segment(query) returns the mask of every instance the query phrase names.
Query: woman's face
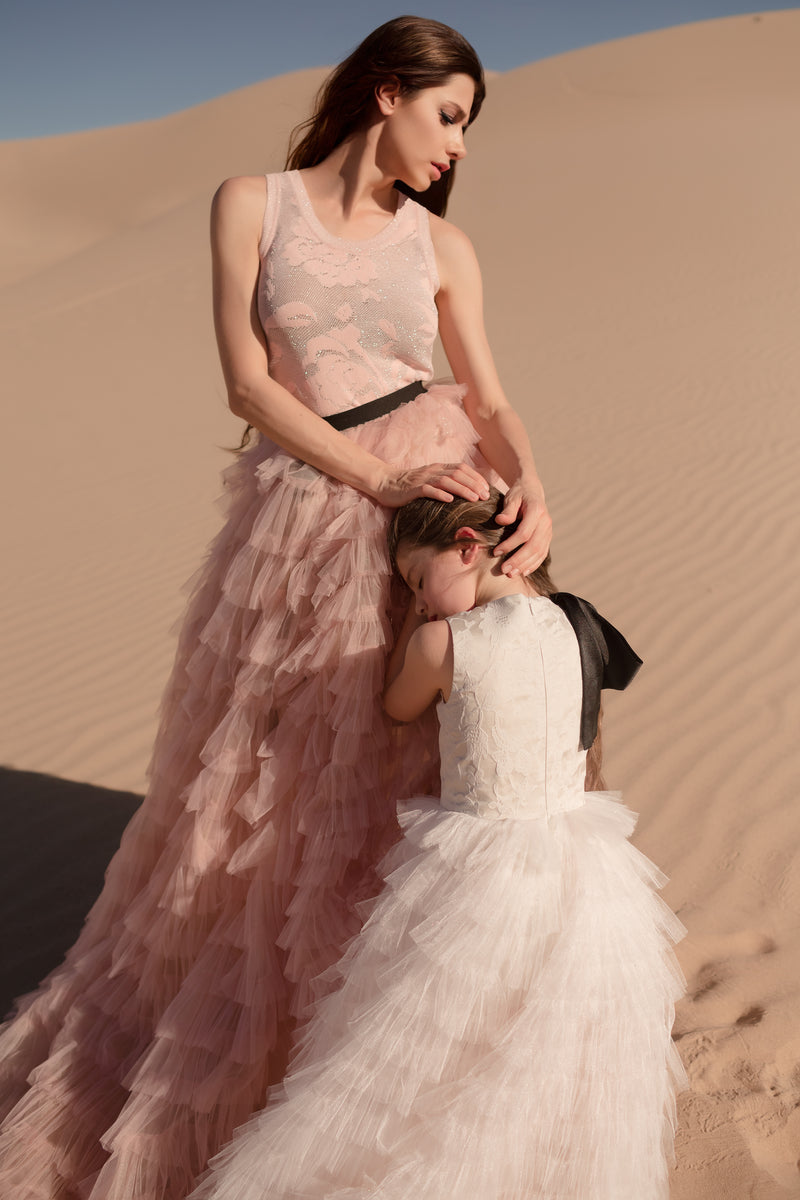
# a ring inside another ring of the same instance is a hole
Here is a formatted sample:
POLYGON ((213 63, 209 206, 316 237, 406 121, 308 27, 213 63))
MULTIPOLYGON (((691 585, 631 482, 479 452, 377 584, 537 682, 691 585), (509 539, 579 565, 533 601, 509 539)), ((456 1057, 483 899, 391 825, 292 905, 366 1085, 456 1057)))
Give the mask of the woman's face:
POLYGON ((401 180, 415 191, 424 191, 448 169, 451 163, 465 156, 464 136, 475 92, 475 82, 467 75, 456 74, 449 77, 443 85, 429 88, 404 96, 391 87, 380 90, 377 98, 380 111, 385 120, 379 150, 379 164, 387 174, 401 180))

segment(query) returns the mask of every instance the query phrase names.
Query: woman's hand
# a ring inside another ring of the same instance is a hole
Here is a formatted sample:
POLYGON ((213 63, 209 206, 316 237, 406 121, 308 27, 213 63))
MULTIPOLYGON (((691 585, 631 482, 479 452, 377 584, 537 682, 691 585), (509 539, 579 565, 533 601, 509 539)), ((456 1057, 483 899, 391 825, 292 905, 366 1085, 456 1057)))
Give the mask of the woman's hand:
POLYGON ((463 463, 435 463, 406 470, 399 470, 389 467, 374 492, 374 497, 379 503, 392 508, 400 507, 414 499, 424 497, 450 502, 456 495, 472 502, 488 498, 489 490, 486 480, 474 467, 463 463))
POLYGON ((520 516, 519 526, 493 551, 495 556, 506 555, 501 568, 504 574, 513 577, 531 573, 544 561, 549 549, 552 531, 552 521, 546 506, 542 489, 537 478, 536 485, 517 482, 507 490, 503 510, 495 519, 500 526, 512 524, 520 516))

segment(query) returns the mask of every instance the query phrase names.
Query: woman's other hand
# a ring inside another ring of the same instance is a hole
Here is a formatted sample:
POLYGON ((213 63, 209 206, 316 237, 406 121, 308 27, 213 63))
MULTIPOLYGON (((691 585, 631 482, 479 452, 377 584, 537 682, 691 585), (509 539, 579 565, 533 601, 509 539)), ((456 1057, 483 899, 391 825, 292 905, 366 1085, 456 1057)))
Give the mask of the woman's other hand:
POLYGON ((495 519, 500 526, 512 525, 519 517, 519 525, 493 552, 496 556, 505 555, 502 568, 503 573, 511 577, 529 574, 543 562, 549 550, 552 532, 552 521, 546 506, 542 489, 538 477, 533 485, 521 481, 514 484, 507 490, 503 509, 495 519))
POLYGON ((376 500, 388 507, 395 508, 421 497, 450 501, 456 496, 472 501, 486 499, 489 494, 488 484, 483 476, 470 464, 462 463, 436 463, 405 470, 396 470, 390 466, 374 494, 376 500))

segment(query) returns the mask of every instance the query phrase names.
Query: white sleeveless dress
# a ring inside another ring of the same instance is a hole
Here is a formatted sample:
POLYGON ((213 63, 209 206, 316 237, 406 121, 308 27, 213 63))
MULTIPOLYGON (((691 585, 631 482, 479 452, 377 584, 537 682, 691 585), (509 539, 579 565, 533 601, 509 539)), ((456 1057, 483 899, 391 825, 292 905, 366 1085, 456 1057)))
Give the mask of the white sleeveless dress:
POLYGON ((674 1095, 683 1073, 670 1037, 674 1001, 682 993, 682 980, 670 948, 683 929, 655 892, 664 878, 627 840, 635 819, 613 793, 584 793, 585 752, 578 749, 582 682, 577 640, 564 613, 545 597, 509 596, 450 619, 455 661, 452 696, 439 706, 442 797, 412 799, 401 814, 404 838, 383 861, 384 890, 334 973, 341 988, 318 1003, 283 1086, 272 1091, 267 1108, 243 1127, 219 1157, 191 1200, 550 1200, 665 1200, 674 1124, 674 1095))

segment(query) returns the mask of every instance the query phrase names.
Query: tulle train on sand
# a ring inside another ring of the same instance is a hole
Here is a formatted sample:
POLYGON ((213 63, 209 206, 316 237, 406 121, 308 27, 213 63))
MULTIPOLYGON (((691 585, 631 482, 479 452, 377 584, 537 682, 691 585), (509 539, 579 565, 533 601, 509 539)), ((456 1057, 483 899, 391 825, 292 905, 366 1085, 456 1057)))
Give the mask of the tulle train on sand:
POLYGON ((589 793, 584 806, 547 820, 491 820, 443 810, 431 799, 412 801, 402 819, 406 835, 385 861, 386 887, 371 907, 371 916, 332 976, 343 981, 340 989, 319 1001, 284 1084, 272 1091, 267 1108, 243 1127, 217 1159, 192 1200, 543 1200, 665 1200, 674 1121, 674 1090, 682 1071, 670 1037, 674 1003, 683 985, 670 948, 683 929, 655 891, 661 874, 626 841, 635 820, 612 793, 589 793))
MULTIPOLYGON (((263 441, 246 452, 226 474, 230 517, 199 576, 164 703, 148 797, 126 832, 102 893, 68 958, 20 1008, 0 1039, 0 1193, 21 1200, 180 1200, 214 1153, 264 1100, 267 1086, 283 1074, 294 1027, 312 999, 310 981, 331 966, 360 923, 354 904, 376 890, 371 870, 395 837, 397 798, 432 788, 436 777, 435 729, 392 730, 378 703, 390 630, 390 569, 385 544, 388 511, 263 441)), ((346 435, 388 461, 410 465, 470 456, 477 438, 459 403, 461 388, 437 386, 413 403, 346 435)))

